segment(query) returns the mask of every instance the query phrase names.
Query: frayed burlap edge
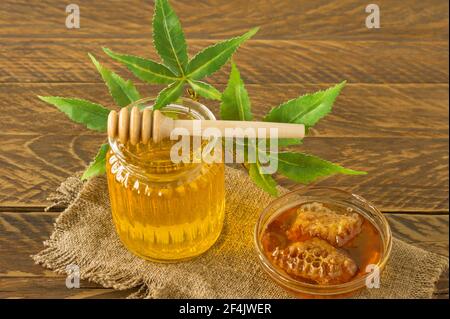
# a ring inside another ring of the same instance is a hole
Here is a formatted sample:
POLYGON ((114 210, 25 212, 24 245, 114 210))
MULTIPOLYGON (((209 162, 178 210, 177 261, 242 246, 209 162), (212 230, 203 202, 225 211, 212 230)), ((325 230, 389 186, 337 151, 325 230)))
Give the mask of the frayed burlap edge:
POLYGON ((439 266, 434 268, 428 269, 428 274, 432 273, 430 277, 433 280, 426 279, 418 273, 415 276, 415 281, 420 288, 416 290, 416 294, 417 298, 423 298, 426 296, 433 295, 436 291, 436 285, 442 275, 449 270, 449 264, 447 258, 447 263, 442 263, 442 256, 435 254, 429 254, 427 260, 428 258, 428 264, 439 265, 439 266))
MULTIPOLYGON (((67 266, 73 264, 79 264, 83 266, 79 273, 80 279, 89 281, 100 285, 106 288, 111 288, 119 290, 126 290, 135 288, 138 289, 126 298, 133 299, 150 299, 165 295, 164 288, 154 283, 145 281, 144 277, 136 273, 129 271, 112 272, 111 269, 102 266, 86 267, 90 261, 84 261, 74 254, 68 251, 61 251, 57 244, 60 238, 65 232, 70 230, 73 223, 76 223, 80 218, 79 213, 71 208, 80 196, 84 183, 80 178, 82 173, 79 172, 69 177, 52 193, 46 199, 52 203, 44 210, 47 211, 55 207, 68 206, 56 219, 54 223, 54 230, 49 239, 43 242, 45 248, 37 254, 30 256, 36 263, 54 271, 55 273, 63 275, 68 275, 67 266)), ((85 185, 86 188, 91 185, 85 185)))

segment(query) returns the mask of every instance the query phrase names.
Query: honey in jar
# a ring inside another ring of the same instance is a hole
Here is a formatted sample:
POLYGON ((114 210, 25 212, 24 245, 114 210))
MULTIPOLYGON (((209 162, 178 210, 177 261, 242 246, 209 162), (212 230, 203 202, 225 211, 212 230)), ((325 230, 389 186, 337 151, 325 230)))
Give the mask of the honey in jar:
MULTIPOLYGON (((106 168, 112 215, 116 230, 123 244, 133 253, 148 260, 167 262, 192 258, 204 252, 213 245, 219 236, 223 225, 225 202, 224 177, 224 163, 207 163, 200 160, 187 163, 174 163, 170 157, 170 151, 176 141, 164 140, 162 142, 132 145, 128 143, 124 145, 118 141, 109 139, 111 149, 107 155, 106 168)), ((213 114, 204 106, 196 102, 183 99, 180 104, 167 106, 162 110, 164 115, 180 119, 203 119, 214 120, 213 114)), ((150 104, 152 100, 138 101, 141 108, 150 104)))

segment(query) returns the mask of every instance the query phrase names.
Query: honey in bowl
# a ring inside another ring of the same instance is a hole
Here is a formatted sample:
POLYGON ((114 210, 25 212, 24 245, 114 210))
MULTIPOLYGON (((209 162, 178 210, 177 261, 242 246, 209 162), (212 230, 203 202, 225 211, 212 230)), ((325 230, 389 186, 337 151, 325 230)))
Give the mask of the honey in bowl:
POLYGON ((334 204, 315 202, 306 202, 286 210, 274 216, 268 223, 261 236, 261 242, 264 253, 271 264, 279 271, 296 281, 323 286, 344 284, 367 274, 368 265, 378 265, 383 251, 383 242, 379 232, 374 224, 361 214, 350 208, 334 204))

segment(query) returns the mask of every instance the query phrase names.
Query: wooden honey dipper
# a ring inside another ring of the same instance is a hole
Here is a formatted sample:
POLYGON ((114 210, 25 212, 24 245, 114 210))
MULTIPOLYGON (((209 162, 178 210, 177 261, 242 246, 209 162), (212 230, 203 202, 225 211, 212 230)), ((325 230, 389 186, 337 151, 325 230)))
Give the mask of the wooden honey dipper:
MULTIPOLYGON (((133 146, 141 142, 147 144, 151 138, 156 143, 165 138, 169 138, 173 129, 178 128, 186 129, 190 135, 199 135, 194 131, 193 120, 175 120, 165 116, 158 110, 145 109, 141 112, 138 107, 134 106, 129 113, 128 108, 122 108, 119 112, 113 111, 109 113, 107 129, 109 138, 117 138, 124 144, 129 141, 133 146)), ((208 128, 215 128, 219 130, 223 137, 245 137, 233 134, 230 136, 226 129, 235 128, 240 128, 244 130, 249 128, 256 129, 266 129, 267 138, 270 137, 268 132, 270 128, 278 128, 278 138, 303 138, 305 135, 305 128, 303 124, 280 123, 268 122, 244 121, 201 120, 201 130, 200 135, 203 135, 204 130, 208 128)))

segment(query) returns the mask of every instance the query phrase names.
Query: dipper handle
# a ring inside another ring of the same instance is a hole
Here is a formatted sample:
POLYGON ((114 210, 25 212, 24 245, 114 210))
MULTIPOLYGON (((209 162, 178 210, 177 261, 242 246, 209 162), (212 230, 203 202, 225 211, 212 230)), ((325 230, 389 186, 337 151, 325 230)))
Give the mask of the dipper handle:
POLYGON ((222 137, 250 137, 249 129, 253 130, 255 137, 263 137, 259 134, 264 132, 266 138, 271 137, 271 129, 278 129, 278 138, 303 138, 305 135, 305 126, 301 124, 265 122, 245 121, 193 120, 175 120, 165 116, 158 110, 154 111, 147 109, 141 112, 137 107, 132 107, 131 114, 127 108, 122 108, 118 114, 116 111, 111 111, 108 118, 108 136, 111 138, 118 138, 124 144, 129 141, 133 146, 140 142, 147 143, 151 139, 156 143, 165 138, 169 138, 173 129, 178 128, 184 129, 191 136, 210 136, 207 131, 211 128, 219 131, 222 137), (200 129, 197 128, 196 124, 201 124, 200 129))

